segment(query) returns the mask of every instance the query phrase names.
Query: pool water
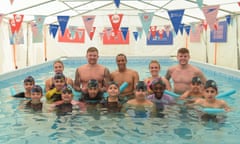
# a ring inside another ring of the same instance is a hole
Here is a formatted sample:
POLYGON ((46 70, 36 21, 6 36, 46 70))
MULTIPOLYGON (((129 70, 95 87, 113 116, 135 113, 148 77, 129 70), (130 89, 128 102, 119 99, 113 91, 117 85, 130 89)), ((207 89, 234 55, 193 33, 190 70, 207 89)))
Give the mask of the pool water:
MULTIPOLYGON (((94 144, 158 144, 202 144, 207 143, 230 144, 239 143, 240 125, 239 87, 240 77, 239 72, 221 68, 210 65, 201 64, 196 62, 190 62, 197 66, 204 72, 208 79, 215 79, 218 85, 220 93, 234 88, 238 93, 223 99, 231 106, 232 111, 228 113, 220 115, 222 121, 217 123, 212 121, 206 122, 200 120, 196 111, 186 109, 182 106, 176 105, 169 107, 164 113, 164 117, 137 117, 129 116, 119 113, 114 114, 100 113, 95 115, 74 113, 70 115, 58 116, 54 113, 35 113, 19 107, 22 99, 12 98, 10 90, 13 87, 17 92, 23 90, 23 80, 26 76, 31 75, 35 78, 37 84, 44 85, 44 80, 53 75, 52 61, 46 63, 9 73, 0 75, 0 93, 2 97, 0 101, 0 143, 20 144, 37 143, 41 144, 45 143, 56 144, 77 144, 81 143, 94 144)), ((148 64, 153 59, 159 60, 161 67, 161 75, 164 76, 168 67, 177 63, 173 58, 165 57, 128 57, 128 67, 137 70, 140 75, 140 80, 142 80, 150 75, 148 71, 148 64)), ((75 71, 78 66, 86 63, 85 57, 80 58, 62 58, 65 66, 65 75, 74 79, 75 71)), ((114 57, 100 57, 99 63, 105 65, 112 71, 117 69, 114 57)))

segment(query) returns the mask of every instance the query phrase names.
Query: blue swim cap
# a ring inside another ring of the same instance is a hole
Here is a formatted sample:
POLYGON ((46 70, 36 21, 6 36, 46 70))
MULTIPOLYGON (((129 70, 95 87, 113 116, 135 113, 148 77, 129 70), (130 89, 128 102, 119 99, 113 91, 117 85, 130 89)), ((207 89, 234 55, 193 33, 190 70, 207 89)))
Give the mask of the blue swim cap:
POLYGON ((31 92, 38 92, 42 93, 42 89, 41 86, 37 85, 34 85, 31 90, 31 92))
POLYGON ((200 78, 201 77, 195 76, 197 77, 193 77, 192 80, 192 84, 197 83, 197 84, 201 84, 202 82, 200 78))
POLYGON ((60 73, 56 73, 54 76, 54 79, 64 79, 65 81, 65 77, 64 74, 60 73))
POLYGON ((72 94, 73 92, 71 86, 67 85, 63 87, 62 92, 63 93, 65 94, 66 93, 72 94))
POLYGON ((140 90, 140 89, 144 91, 148 90, 147 89, 147 87, 144 81, 139 81, 136 85, 136 90, 140 90))
POLYGON ((213 80, 208 80, 205 85, 204 87, 205 89, 211 87, 215 89, 216 91, 217 89, 217 85, 215 81, 213 80))
POLYGON ((98 81, 94 79, 90 79, 88 82, 88 88, 94 87, 98 87, 98 81))

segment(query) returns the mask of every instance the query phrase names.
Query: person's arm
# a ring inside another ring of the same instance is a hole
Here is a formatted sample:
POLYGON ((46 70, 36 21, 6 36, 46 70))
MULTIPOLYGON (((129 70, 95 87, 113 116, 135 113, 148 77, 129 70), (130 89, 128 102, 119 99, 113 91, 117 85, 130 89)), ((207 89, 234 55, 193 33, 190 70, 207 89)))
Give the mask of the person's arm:
POLYGON ((171 91, 171 85, 169 81, 167 80, 169 79, 163 78, 162 78, 166 86, 166 89, 170 91, 171 91))
POLYGON ((133 85, 135 90, 135 87, 137 83, 139 80, 139 76, 138 72, 135 71, 134 74, 133 85))
POLYGON ((224 100, 223 102, 222 100, 222 104, 225 111, 229 112, 231 109, 224 100))
POLYGON ((185 98, 189 97, 190 91, 186 91, 178 98, 183 99, 187 99, 185 98))
POLYGON ((79 71, 78 73, 78 69, 77 67, 75 74, 75 79, 73 84, 73 88, 77 91, 81 91, 80 84, 81 81, 79 71))
POLYGON ((104 71, 104 75, 103 84, 101 91, 104 92, 106 91, 108 83, 110 82, 111 78, 109 69, 105 67, 104 71))
POLYGON ((74 83, 72 79, 71 78, 67 78, 67 84, 71 85, 73 88, 74 83))
POLYGON ((170 69, 168 69, 166 74, 165 77, 168 81, 171 79, 171 74, 170 69))

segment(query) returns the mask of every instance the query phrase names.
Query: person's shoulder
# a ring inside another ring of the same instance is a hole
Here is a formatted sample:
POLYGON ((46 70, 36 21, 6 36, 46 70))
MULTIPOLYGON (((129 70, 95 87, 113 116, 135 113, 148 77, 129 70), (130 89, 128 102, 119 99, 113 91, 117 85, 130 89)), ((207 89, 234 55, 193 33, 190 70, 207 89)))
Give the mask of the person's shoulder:
POLYGON ((128 104, 135 104, 136 102, 136 100, 134 99, 130 99, 132 100, 128 100, 127 103, 128 104))

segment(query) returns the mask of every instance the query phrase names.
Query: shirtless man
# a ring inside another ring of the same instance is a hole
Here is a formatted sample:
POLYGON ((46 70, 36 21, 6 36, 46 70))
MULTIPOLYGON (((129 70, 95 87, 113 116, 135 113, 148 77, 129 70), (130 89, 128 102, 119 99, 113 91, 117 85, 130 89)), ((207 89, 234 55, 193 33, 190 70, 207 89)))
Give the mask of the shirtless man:
POLYGON ((108 69, 104 66, 97 63, 97 61, 99 57, 98 53, 98 49, 95 47, 91 47, 89 48, 88 48, 86 56, 88 63, 77 68, 76 70, 74 84, 74 89, 77 91, 87 92, 88 81, 92 79, 94 79, 98 81, 99 87, 102 92, 106 91, 106 88, 108 83, 110 79, 110 73, 108 69))
MULTIPOLYGON (((54 70, 55 74, 58 73, 63 73, 64 69, 64 65, 62 61, 58 60, 56 60, 53 65, 54 70)), ((46 92, 53 88, 54 88, 54 83, 53 85, 54 78, 52 77, 50 78, 48 78, 45 82, 45 88, 46 92)), ((71 85, 72 87, 73 85, 73 80, 70 78, 66 77, 66 80, 67 84, 71 85)))
POLYGON ((190 64, 189 63, 190 56, 189 51, 187 48, 180 48, 177 53, 177 59, 179 63, 178 65, 173 66, 168 69, 165 77, 169 80, 172 78, 173 82, 174 92, 180 94, 184 93, 185 91, 190 89, 190 85, 192 81, 192 78, 196 76, 200 77, 200 78, 203 83, 203 85, 206 81, 206 79, 204 75, 201 70, 196 67, 195 67, 190 64))
POLYGON ((120 86, 123 82, 127 82, 128 83, 128 87, 120 94, 120 97, 127 97, 129 100, 129 98, 133 98, 134 94, 135 85, 136 85, 139 80, 139 75, 137 71, 130 69, 129 69, 126 67, 127 61, 126 55, 119 53, 116 57, 116 61, 118 68, 119 69, 111 73, 111 80, 117 82, 120 86))

